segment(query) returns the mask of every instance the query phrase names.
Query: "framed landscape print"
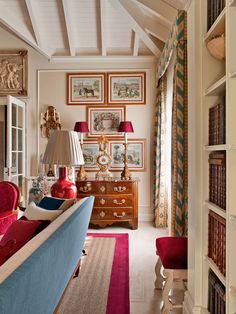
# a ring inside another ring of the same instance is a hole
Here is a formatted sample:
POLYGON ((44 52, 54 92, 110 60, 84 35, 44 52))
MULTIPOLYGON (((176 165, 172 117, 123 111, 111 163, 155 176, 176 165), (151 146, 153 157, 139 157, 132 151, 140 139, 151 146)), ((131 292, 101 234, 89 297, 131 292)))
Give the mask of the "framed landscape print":
POLYGON ((136 73, 131 72, 129 73, 107 73, 108 87, 108 104, 146 104, 146 72, 140 72, 136 73))
POLYGON ((99 152, 99 143, 96 141, 86 141, 86 139, 83 143, 83 148, 82 148, 84 160, 85 162, 85 167, 86 171, 94 171, 98 170, 98 167, 96 161, 97 156, 99 152))
MULTIPOLYGON (((128 141, 128 166, 129 170, 134 171, 145 171, 146 169, 146 140, 144 139, 131 139, 129 140, 128 141)), ((111 170, 114 171, 119 171, 123 170, 124 166, 124 143, 125 142, 112 140, 113 141, 109 141, 109 152, 112 159, 111 170)))
POLYGON ((91 104, 104 104, 105 100, 105 73, 67 73, 67 101, 68 105, 75 105, 82 104, 80 105, 91 104))
POLYGON ((125 106, 113 107, 104 106, 96 107, 88 106, 87 109, 87 119, 89 127, 90 132, 87 137, 98 137, 102 135, 106 135, 108 137, 123 137, 123 133, 119 133, 118 130, 120 122, 125 120, 125 106))

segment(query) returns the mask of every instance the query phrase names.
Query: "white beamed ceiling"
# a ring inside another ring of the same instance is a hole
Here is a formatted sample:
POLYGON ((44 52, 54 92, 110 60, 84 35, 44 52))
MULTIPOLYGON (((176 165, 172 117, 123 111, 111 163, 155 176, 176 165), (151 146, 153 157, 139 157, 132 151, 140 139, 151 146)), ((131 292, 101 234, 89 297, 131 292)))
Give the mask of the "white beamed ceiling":
POLYGON ((74 0, 0 0, 0 24, 7 28, 50 59, 54 57, 69 57, 73 58, 78 57, 101 56, 105 57, 128 56, 152 56, 159 57, 164 43, 167 39, 169 31, 177 13, 177 9, 183 9, 190 0, 74 0))

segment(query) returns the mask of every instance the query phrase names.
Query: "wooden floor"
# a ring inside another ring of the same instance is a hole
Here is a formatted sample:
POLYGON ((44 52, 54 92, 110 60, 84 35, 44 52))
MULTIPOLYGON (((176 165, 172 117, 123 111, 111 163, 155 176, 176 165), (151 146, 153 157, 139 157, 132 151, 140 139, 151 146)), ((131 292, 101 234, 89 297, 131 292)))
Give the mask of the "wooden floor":
MULTIPOLYGON (((161 306, 161 292, 154 290, 155 271, 154 270, 157 258, 155 252, 155 239, 160 236, 167 236, 167 230, 163 229, 157 229, 153 227, 151 222, 139 223, 139 228, 135 230, 119 226, 112 226, 101 229, 89 229, 90 232, 125 233, 129 233, 129 242, 130 264, 130 292, 131 314, 158 314, 162 312, 160 310, 161 306)), ((173 301, 174 299, 179 303, 183 297, 182 285, 178 282, 175 286, 173 301)), ((182 310, 176 310, 172 313, 182 313, 182 310)))

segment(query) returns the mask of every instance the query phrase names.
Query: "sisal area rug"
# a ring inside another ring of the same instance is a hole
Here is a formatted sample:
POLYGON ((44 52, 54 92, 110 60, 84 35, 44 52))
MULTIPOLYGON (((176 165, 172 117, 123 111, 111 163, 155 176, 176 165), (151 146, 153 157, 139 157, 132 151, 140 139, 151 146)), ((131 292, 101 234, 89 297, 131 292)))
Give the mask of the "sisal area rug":
POLYGON ((129 267, 128 244, 128 234, 111 234, 89 233, 86 238, 85 247, 87 255, 82 257, 81 262, 81 267, 79 277, 72 279, 55 314, 130 314, 129 295, 129 267))

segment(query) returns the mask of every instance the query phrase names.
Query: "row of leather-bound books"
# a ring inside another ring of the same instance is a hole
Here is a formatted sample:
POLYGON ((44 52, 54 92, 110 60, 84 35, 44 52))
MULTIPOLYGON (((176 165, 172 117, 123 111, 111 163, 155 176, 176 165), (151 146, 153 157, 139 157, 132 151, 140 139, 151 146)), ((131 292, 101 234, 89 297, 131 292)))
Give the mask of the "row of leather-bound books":
POLYGON ((225 0, 208 0, 207 3, 207 30, 209 30, 214 23, 217 18, 220 14, 224 8, 225 6, 225 0))
POLYGON ((208 220, 208 257, 210 257, 216 265, 224 277, 226 274, 226 223, 225 219, 214 212, 210 210, 208 220))
POLYGON ((208 310, 210 314, 225 314, 226 312, 225 299, 226 299, 225 292, 225 288, 218 278, 217 277, 212 270, 209 270, 209 274, 208 279, 209 283, 208 294, 208 310))
POLYGON ((225 153, 224 151, 220 151, 218 152, 212 152, 209 156, 209 201, 213 203, 221 208, 225 210, 226 208, 226 158, 225 153))
POLYGON ((221 102, 214 106, 209 109, 209 145, 216 145, 225 144, 225 104, 224 97, 221 98, 221 102))

